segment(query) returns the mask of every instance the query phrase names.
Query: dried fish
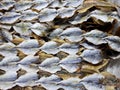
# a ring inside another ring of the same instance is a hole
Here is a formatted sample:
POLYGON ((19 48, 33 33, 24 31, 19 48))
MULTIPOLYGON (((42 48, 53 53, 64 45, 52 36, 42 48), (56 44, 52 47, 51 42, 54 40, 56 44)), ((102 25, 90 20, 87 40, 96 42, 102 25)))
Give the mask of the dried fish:
POLYGON ((60 8, 66 5, 67 4, 62 1, 58 0, 54 0, 54 1, 50 3, 49 7, 56 8, 60 8))
POLYGON ((83 23, 83 22, 88 20, 89 18, 87 14, 86 16, 83 14, 78 14, 74 17, 72 17, 72 18, 69 22, 74 25, 83 23))
POLYGON ((79 66, 76 64, 81 64, 79 63, 83 60, 81 58, 75 55, 74 56, 72 55, 68 56, 67 57, 63 59, 59 62, 60 66, 69 72, 72 73, 79 69, 79 66))
POLYGON ((39 44, 37 40, 35 39, 31 39, 33 40, 26 40, 21 43, 18 45, 17 44, 17 48, 39 48, 39 44))
POLYGON ((87 49, 96 49, 98 47, 96 46, 86 42, 84 42, 80 44, 82 46, 87 49))
POLYGON ((97 49, 86 49, 88 50, 84 50, 82 54, 80 56, 86 61, 93 64, 97 64, 101 62, 103 60, 103 56, 101 50, 97 49))
POLYGON ((56 75, 52 74, 54 75, 52 75, 48 77, 43 77, 41 78, 37 81, 35 81, 39 84, 40 82, 42 86, 48 90, 55 90, 59 89, 59 85, 58 87, 57 82, 60 82, 61 80, 61 78, 56 75))
POLYGON ((17 54, 17 52, 14 44, 10 42, 9 43, 5 43, 2 45, 0 45, 0 54, 7 57, 7 56, 10 57, 8 56, 13 56, 17 54))
POLYGON ((107 34, 101 31, 97 30, 93 30, 89 32, 84 34, 83 35, 86 40, 94 44, 94 45, 98 45, 106 43, 106 42, 103 38, 107 37, 107 34))
POLYGON ((81 5, 82 5, 84 0, 66 0, 66 2, 67 2, 65 6, 72 7, 77 7, 81 5))
POLYGON ((0 65, 6 65, 7 63, 7 65, 12 63, 15 62, 19 61, 19 57, 17 56, 8 56, 10 57, 5 57, 1 62, 0 60, 0 65))
POLYGON ((47 77, 43 77, 41 78, 37 81, 35 82, 40 83, 47 83, 45 84, 50 83, 55 83, 61 81, 61 78, 59 76, 52 74, 51 76, 47 77))
POLYGON ((51 73, 56 73, 56 72, 61 70, 61 68, 62 67, 58 66, 59 60, 60 62, 59 58, 55 57, 51 57, 53 58, 48 58, 40 64, 40 69, 51 73))
POLYGON ((23 11, 30 8, 33 4, 33 2, 29 1, 20 1, 16 3, 15 6, 15 10, 18 11, 23 11))
POLYGON ((120 28, 120 12, 119 1, 111 0, 24 0, 26 1, 18 0, 0 0, 0 90, 16 90, 20 89, 31 90, 112 90, 119 89, 120 67, 119 68, 120 50, 120 40, 119 36, 120 28))
POLYGON ((57 10, 55 9, 51 9, 47 8, 42 10, 41 11, 39 15, 39 17, 38 17, 40 22, 48 22, 53 21, 58 14, 57 15, 57 10))
POLYGON ((59 16, 62 18, 68 18, 74 15, 75 11, 75 9, 73 8, 61 8, 59 9, 58 10, 59 16))
MULTIPOLYGON (((33 65, 24 65, 20 64, 18 65, 19 69, 23 69, 24 70, 28 73, 32 73, 30 72, 35 73, 39 71, 39 68, 33 65)), ((18 71, 18 70, 17 69, 17 71, 18 71)))
POLYGON ((23 53, 28 55, 33 54, 34 55, 38 50, 39 52, 39 45, 38 41, 33 39, 34 40, 26 40, 21 43, 18 45, 17 44, 17 49, 23 52, 23 53))
POLYGON ((79 49, 79 45, 72 44, 68 43, 64 43, 60 46, 59 47, 60 51, 67 52, 65 53, 72 54, 76 54, 77 53, 79 49))
POLYGON ((43 36, 43 35, 46 31, 48 29, 46 25, 44 24, 39 23, 35 23, 31 25, 30 28, 35 34, 39 36, 43 36))
POLYGON ((105 38, 105 39, 110 47, 112 49, 116 51, 120 52, 120 37, 116 36, 109 36, 105 38))
POLYGON ((12 13, 8 15, 2 15, 4 16, 0 17, 0 23, 5 24, 12 24, 18 21, 18 19, 22 16, 18 13, 14 14, 16 13, 12 13))
POLYGON ((13 7, 13 5, 16 3, 13 1, 4 1, 0 2, 0 10, 8 10, 13 7))
POLYGON ((105 88, 100 82, 100 80, 104 78, 104 76, 100 74, 95 73, 95 74, 84 77, 80 82, 81 83, 85 86, 85 88, 89 90, 94 90, 92 89, 97 90, 95 89, 100 90, 105 90, 105 88))
POLYGON ((46 42, 42 47, 41 45, 40 49, 48 54, 55 54, 59 52, 58 46, 56 42, 52 41, 48 41, 50 42, 46 42))
POLYGON ((29 56, 27 56, 17 63, 22 64, 29 64, 37 62, 39 58, 39 56, 27 55, 29 56))
POLYGON ((38 18, 38 13, 31 10, 25 10, 27 11, 23 11, 22 14, 21 18, 19 19, 22 21, 30 21, 34 20, 38 18))
POLYGON ((65 38, 71 41, 72 42, 77 42, 82 40, 84 38, 80 36, 84 33, 83 32, 80 28, 76 27, 71 27, 73 28, 68 28, 61 33, 60 36, 60 37, 64 39, 65 38))
POLYGON ((80 79, 78 78, 68 78, 70 79, 60 81, 59 83, 58 81, 58 85, 60 85, 60 87, 66 90, 86 90, 86 89, 83 84, 79 83, 80 81, 80 79))
POLYGON ((2 89, 6 90, 10 89, 16 85, 12 82, 2 82, 4 81, 0 82, 0 89, 2 89))
POLYGON ((32 8, 34 10, 40 11, 41 10, 47 7, 49 4, 46 0, 34 0, 35 4, 32 8))
POLYGON ((31 31, 29 29, 32 24, 31 23, 23 22, 19 22, 21 23, 17 23, 17 24, 13 26, 14 30, 21 35, 30 35, 31 33, 31 31))
POLYGON ((50 35, 50 38, 54 38, 59 36, 63 31, 63 29, 59 28, 55 29, 50 35))
POLYGON ((12 82, 17 79, 17 75, 16 71, 20 68, 18 66, 14 65, 9 65, 11 66, 7 65, 9 66, 0 66, 0 70, 1 69, 6 71, 6 73, 2 75, 0 75, 0 81, 4 82, 2 83, 7 82, 12 82))
POLYGON ((27 73, 19 77, 13 82, 17 83, 15 84, 23 87, 30 85, 28 86, 33 86, 36 84, 34 83, 36 79, 37 81, 38 79, 38 74, 37 73, 39 69, 33 66, 23 65, 18 65, 20 69, 22 69, 26 71, 27 73), (28 80, 29 80, 29 81, 28 82, 28 80))
POLYGON ((94 10, 96 11, 91 12, 89 16, 90 17, 95 17, 95 18, 100 20, 104 22, 111 22, 112 23, 114 19, 115 18, 113 18, 109 15, 110 13, 103 12, 99 10, 94 10))
POLYGON ((120 68, 119 63, 120 65, 120 60, 118 59, 114 59, 116 60, 111 60, 106 69, 106 71, 114 75, 118 78, 120 78, 120 73, 119 75, 120 71, 119 70, 120 68))
POLYGON ((26 71, 27 71, 27 73, 21 76, 14 81, 16 84, 17 85, 24 87, 29 85, 30 86, 34 86, 35 85, 34 81, 35 82, 36 79, 37 81, 38 77, 38 76, 36 72, 38 71, 38 69, 34 67, 26 66, 28 65, 24 66, 26 65, 22 66, 24 65, 19 65, 20 68, 26 71), (28 82, 28 80, 29 80, 29 81, 28 82))
POLYGON ((8 72, 8 70, 5 74, 0 76, 0 81, 14 81, 17 77, 16 72, 8 72))
POLYGON ((15 81, 16 85, 18 85, 22 87, 29 86, 33 86, 37 84, 33 83, 36 81, 34 80, 38 80, 38 75, 35 73, 28 73, 24 75, 23 75, 20 77, 15 81))
POLYGON ((3 38, 7 41, 12 41, 13 39, 13 38, 10 32, 7 31, 9 30, 2 29, 1 31, 3 38))

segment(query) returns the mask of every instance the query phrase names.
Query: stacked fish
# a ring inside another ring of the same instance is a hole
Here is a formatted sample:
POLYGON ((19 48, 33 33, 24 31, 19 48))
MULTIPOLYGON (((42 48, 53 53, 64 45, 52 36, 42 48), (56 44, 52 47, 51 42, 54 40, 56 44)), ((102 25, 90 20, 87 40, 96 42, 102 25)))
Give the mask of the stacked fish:
POLYGON ((1 0, 0 3, 0 89, 5 90, 67 90, 119 90, 120 88, 120 70, 119 72, 120 66, 119 67, 120 62, 120 19, 119 4, 115 3, 114 0, 53 0, 1 0))

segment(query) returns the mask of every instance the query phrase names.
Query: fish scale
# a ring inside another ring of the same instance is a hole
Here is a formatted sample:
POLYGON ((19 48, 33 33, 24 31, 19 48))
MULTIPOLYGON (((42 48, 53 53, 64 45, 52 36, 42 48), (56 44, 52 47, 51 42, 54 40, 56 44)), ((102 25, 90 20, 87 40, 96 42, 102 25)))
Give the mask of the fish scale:
POLYGON ((93 1, 87 3, 94 4, 95 10, 90 11, 92 6, 85 7, 85 5, 88 0, 34 0, 36 1, 30 0, 24 0, 26 1, 18 0, 1 0, 0 3, 0 89, 4 90, 23 89, 30 90, 28 89, 41 90, 56 90, 60 89, 69 90, 108 90, 111 88, 110 90, 115 90, 115 87, 119 89, 120 77, 118 70, 116 66, 111 66, 111 62, 112 62, 117 58, 119 61, 120 53, 120 35, 115 32, 112 35, 111 31, 103 30, 99 27, 105 28, 108 23, 112 23, 117 19, 116 23, 120 21, 119 12, 114 10, 117 6, 113 6, 106 1, 102 1, 97 0, 98 4, 93 1), (104 10, 109 11, 109 13, 105 13, 104 10), (114 71, 110 70, 113 68, 114 71), (111 9, 107 9, 111 7, 111 9))

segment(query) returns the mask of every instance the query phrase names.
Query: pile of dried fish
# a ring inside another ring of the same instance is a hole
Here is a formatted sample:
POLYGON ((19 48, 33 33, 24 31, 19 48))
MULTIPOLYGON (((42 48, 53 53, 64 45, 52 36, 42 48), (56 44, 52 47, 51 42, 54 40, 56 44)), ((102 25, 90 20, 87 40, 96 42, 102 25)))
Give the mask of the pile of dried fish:
POLYGON ((23 0, 0 0, 0 89, 5 90, 67 90, 119 90, 120 88, 120 52, 120 11, 119 0, 118 0, 116 4, 115 0, 23 0))

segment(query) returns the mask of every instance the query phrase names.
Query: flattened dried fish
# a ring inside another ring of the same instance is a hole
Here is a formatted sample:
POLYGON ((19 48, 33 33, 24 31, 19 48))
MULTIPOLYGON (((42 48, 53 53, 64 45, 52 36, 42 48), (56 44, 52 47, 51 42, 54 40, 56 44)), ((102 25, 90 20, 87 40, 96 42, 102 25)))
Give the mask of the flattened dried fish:
POLYGON ((38 75, 35 73, 28 73, 24 75, 23 75, 20 77, 15 81, 16 85, 18 85, 22 87, 29 86, 35 86, 36 84, 35 85, 35 80, 38 80, 38 75))
POLYGON ((108 14, 110 13, 103 12, 99 10, 94 10, 96 11, 91 12, 89 16, 90 17, 95 17, 95 18, 100 20, 104 22, 113 22, 114 18, 113 18, 108 14), (109 15, 109 16, 108 17, 108 15, 109 15))
POLYGON ((51 76, 47 77, 43 77, 41 78, 37 81, 35 82, 40 83, 47 83, 45 84, 49 83, 51 83, 55 82, 53 83, 61 81, 61 78, 59 76, 52 74, 51 76))
POLYGON ((22 64, 24 65, 25 64, 30 64, 36 62, 39 58, 39 56, 27 55, 29 56, 27 56, 17 63, 22 64))
POLYGON ((42 10, 41 11, 39 15, 39 17, 38 17, 40 22, 48 22, 53 21, 58 14, 57 15, 57 10, 55 9, 51 9, 47 8, 42 10))
POLYGON ((101 50, 95 49, 86 49, 88 50, 84 50, 82 54, 80 56, 86 61, 93 64, 97 64, 101 62, 103 60, 103 56, 101 50))
POLYGON ((77 6, 82 5, 84 0, 66 0, 66 2, 67 2, 65 6, 72 7, 79 7, 77 6))
POLYGON ((2 15, 4 16, 0 17, 0 23, 5 24, 12 24, 16 22, 21 16, 20 14, 16 13, 17 14, 13 13, 15 14, 12 13, 8 15, 2 15))
POLYGON ((60 81, 59 83, 58 81, 58 85, 60 85, 60 87, 66 90, 86 90, 83 84, 78 82, 80 82, 80 79, 78 78, 68 78, 70 79, 60 81))
POLYGON ((74 17, 72 17, 72 18, 69 22, 74 25, 84 23, 82 22, 87 21, 88 17, 89 18, 87 14, 86 16, 83 14, 78 14, 74 17))
POLYGON ((56 8, 60 8, 66 5, 67 4, 63 2, 65 1, 55 0, 54 1, 50 3, 49 7, 56 8))
POLYGON ((19 52, 20 51, 25 55, 35 55, 39 50, 39 48, 18 48, 19 52))
POLYGON ((116 51, 120 52, 120 37, 116 36, 109 36, 104 39, 106 40, 108 44, 111 48, 112 49, 116 51))
POLYGON ((67 57, 63 59, 59 62, 60 66, 69 72, 72 73, 79 69, 79 66, 76 64, 81 64, 79 63, 83 60, 81 58, 75 55, 74 56, 72 55, 68 56, 67 57))
POLYGON ((59 28, 55 29, 50 35, 50 38, 54 38, 59 36, 63 31, 63 29, 59 28))
POLYGON ((35 4, 32 8, 33 9, 39 11, 47 7, 49 4, 46 0, 34 0, 35 4))
POLYGON ((111 60, 106 69, 106 71, 114 75, 118 78, 120 78, 120 67, 119 63, 120 65, 120 60, 118 59, 114 59, 116 60, 111 60))
POLYGON ((32 24, 28 22, 19 22, 21 23, 17 23, 17 24, 13 26, 14 30, 21 35, 30 35, 31 33, 31 31, 29 29, 32 24))
POLYGON ((13 1, 3 1, 1 2, 0 3, 0 10, 8 10, 12 7, 14 7, 12 6, 16 3, 13 1))
POLYGON ((35 23, 31 25, 30 28, 35 34, 39 36, 43 36, 43 32, 44 34, 48 28, 47 27, 45 24, 37 23, 35 23))
POLYGON ((46 42, 42 47, 41 45, 40 49, 48 54, 55 54, 59 52, 58 46, 56 42, 52 41, 48 41, 50 42, 46 42))
POLYGON ((0 89, 2 89, 6 90, 10 89, 15 86, 14 82, 2 82, 4 81, 0 82, 0 89))
POLYGON ((16 72, 19 68, 16 66, 0 66, 0 70, 1 69, 6 71, 6 73, 2 75, 0 75, 0 81, 5 82, 11 82, 17 79, 17 73, 16 72))
POLYGON ((5 57, 1 62, 0 60, 0 65, 6 65, 17 62, 18 60, 19 62, 19 57, 17 56, 8 56, 10 57, 5 57))
POLYGON ((16 90, 20 89, 31 90, 110 90, 119 89, 120 67, 119 68, 120 50, 120 40, 119 36, 120 28, 120 8, 119 1, 111 0, 114 3, 109 3, 110 0, 24 0, 26 1, 18 0, 0 0, 0 90, 16 90), (103 72, 107 71, 114 75, 108 76, 110 75, 103 72), (118 2, 118 4, 115 3, 118 2))
POLYGON ((20 1, 16 3, 15 6, 15 10, 18 11, 23 11, 30 8, 33 4, 33 2, 29 1, 20 1))
POLYGON ((22 14, 21 18, 20 19, 20 20, 25 21, 30 21, 34 20, 38 18, 38 13, 31 10, 26 10, 28 11, 23 11, 22 14))
POLYGON ((107 37, 107 34, 101 31, 97 30, 93 30, 89 32, 88 32, 83 35, 86 40, 94 44, 94 45, 98 45, 102 44, 107 43, 103 38, 107 37))
POLYGON ((2 29, 1 31, 3 38, 7 41, 12 41, 13 40, 13 36, 12 35, 9 31, 8 33, 8 30, 2 29))
POLYGON ((39 44, 37 40, 35 39, 31 39, 33 40, 26 40, 21 43, 18 45, 17 44, 17 48, 39 48, 39 44))
POLYGON ((42 86, 48 90, 55 90, 59 89, 59 86, 56 84, 61 81, 61 78, 56 75, 52 74, 54 75, 52 75, 48 77, 43 77, 41 78, 37 81, 35 81, 39 84, 40 82, 42 86))
POLYGON ((20 68, 26 71, 27 71, 27 73, 21 76, 17 79, 15 81, 16 85, 18 85, 24 87, 30 85, 28 86, 33 86, 36 84, 34 83, 36 79, 37 80, 38 80, 38 76, 36 72, 38 71, 38 68, 34 67, 31 66, 31 67, 27 65, 19 65, 20 68), (28 80, 29 80, 29 81, 28 82, 28 80))
POLYGON ((58 10, 59 16, 62 18, 68 18, 74 15, 75 11, 75 9, 73 8, 62 8, 58 10))
POLYGON ((23 52, 23 53, 28 55, 33 54, 34 55, 38 50, 39 52, 39 45, 38 41, 33 39, 34 40, 26 40, 21 43, 18 45, 17 44, 17 49, 23 52))
POLYGON ((7 56, 10 57, 8 56, 13 56, 17 54, 16 48, 14 47, 16 47, 13 43, 9 42, 10 43, 5 43, 2 45, 0 45, 0 54, 7 57, 7 56))
MULTIPOLYGON (((24 70, 28 73, 35 73, 39 71, 39 68, 33 65, 24 65, 18 64, 20 65, 16 65, 20 68, 18 69, 23 69, 24 70)), ((17 69, 17 71, 18 71, 18 70, 17 69)))
POLYGON ((86 89, 91 90, 105 90, 105 88, 100 82, 100 80, 104 78, 104 76, 100 74, 95 73, 95 74, 84 77, 80 82, 81 83, 85 86, 86 89))
POLYGON ((65 39, 65 38, 71 41, 72 42, 77 42, 82 40, 84 38, 80 36, 84 33, 83 32, 80 28, 76 27, 70 27, 72 28, 68 28, 61 33, 60 36, 61 38, 65 39))
POLYGON ((64 43, 60 46, 59 47, 60 51, 67 52, 65 53, 72 54, 76 54, 78 52, 79 48, 79 46, 74 44, 66 43, 64 43))
POLYGON ((47 71, 51 73, 56 73, 56 72, 61 70, 61 68, 62 67, 58 66, 59 60, 60 62, 59 58, 55 57, 51 57, 53 58, 49 58, 44 61, 40 64, 40 69, 45 70, 43 71, 47 71))

